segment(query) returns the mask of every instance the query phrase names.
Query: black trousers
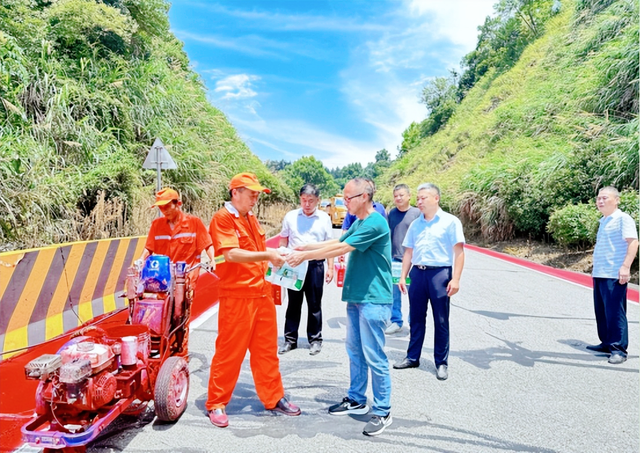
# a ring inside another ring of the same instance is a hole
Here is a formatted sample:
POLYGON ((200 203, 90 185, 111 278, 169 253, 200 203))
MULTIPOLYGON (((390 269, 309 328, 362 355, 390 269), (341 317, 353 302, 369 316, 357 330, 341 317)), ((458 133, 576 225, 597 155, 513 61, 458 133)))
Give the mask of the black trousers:
POLYGON ((318 261, 309 261, 307 272, 302 290, 298 291, 288 289, 288 303, 285 320, 285 341, 293 344, 297 344, 303 299, 306 296, 308 312, 307 323, 307 337, 310 344, 314 342, 322 342, 322 322, 321 301, 323 293, 324 279, 325 270, 324 261, 316 260, 318 261))
POLYGON ((626 314, 627 308, 627 284, 619 284, 618 279, 604 278, 593 278, 593 283, 594 305, 598 336, 602 344, 608 347, 611 353, 620 354, 626 357, 628 344, 628 323, 626 314))
POLYGON ((452 277, 452 267, 443 267, 425 270, 421 270, 414 266, 410 272, 411 284, 409 288, 410 318, 410 340, 407 352, 407 358, 414 362, 420 359, 426 332, 427 303, 431 302, 434 321, 434 361, 436 368, 443 364, 448 366, 448 357, 450 345, 449 320, 450 306, 450 299, 447 295, 447 286, 452 277))

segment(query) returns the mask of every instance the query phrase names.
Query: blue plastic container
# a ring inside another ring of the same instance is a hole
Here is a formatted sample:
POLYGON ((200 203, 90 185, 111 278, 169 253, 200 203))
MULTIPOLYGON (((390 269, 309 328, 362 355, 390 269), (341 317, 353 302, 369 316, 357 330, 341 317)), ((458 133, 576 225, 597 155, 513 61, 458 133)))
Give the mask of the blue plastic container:
POLYGON ((168 291, 171 285, 171 278, 170 261, 168 256, 160 255, 150 255, 147 259, 142 270, 142 284, 143 282, 145 292, 155 293, 168 291))

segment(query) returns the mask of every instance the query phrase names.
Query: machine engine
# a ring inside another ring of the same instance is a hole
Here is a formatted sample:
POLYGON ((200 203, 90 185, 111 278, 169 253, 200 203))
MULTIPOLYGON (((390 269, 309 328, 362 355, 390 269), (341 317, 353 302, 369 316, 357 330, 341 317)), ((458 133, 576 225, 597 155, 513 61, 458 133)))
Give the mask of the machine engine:
POLYGON ((117 383, 114 373, 118 373, 119 365, 119 355, 114 354, 114 349, 118 350, 119 342, 112 345, 100 344, 93 341, 82 341, 66 345, 58 354, 46 354, 28 363, 25 367, 25 374, 28 379, 38 379, 42 381, 37 397, 36 413, 40 413, 48 410, 48 403, 55 405, 56 410, 71 413, 87 410, 95 410, 105 405, 114 399, 117 389, 117 383))

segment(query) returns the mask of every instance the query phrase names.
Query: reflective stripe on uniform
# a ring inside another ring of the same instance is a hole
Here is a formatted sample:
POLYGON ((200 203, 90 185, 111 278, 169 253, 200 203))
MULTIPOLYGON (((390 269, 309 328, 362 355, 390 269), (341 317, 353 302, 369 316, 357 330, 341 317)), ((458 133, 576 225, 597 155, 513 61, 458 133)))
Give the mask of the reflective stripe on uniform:
POLYGON ((184 237, 196 237, 196 233, 195 232, 193 233, 180 233, 173 236, 173 239, 176 239, 184 237))

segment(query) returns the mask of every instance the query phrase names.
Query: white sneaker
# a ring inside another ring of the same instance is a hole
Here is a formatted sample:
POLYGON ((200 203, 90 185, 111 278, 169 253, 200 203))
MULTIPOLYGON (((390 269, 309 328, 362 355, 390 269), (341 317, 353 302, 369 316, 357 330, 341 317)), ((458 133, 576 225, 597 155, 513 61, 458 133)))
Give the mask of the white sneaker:
POLYGON ((390 335, 394 334, 398 332, 403 328, 397 324, 396 322, 392 323, 386 328, 385 333, 386 335, 390 335))

